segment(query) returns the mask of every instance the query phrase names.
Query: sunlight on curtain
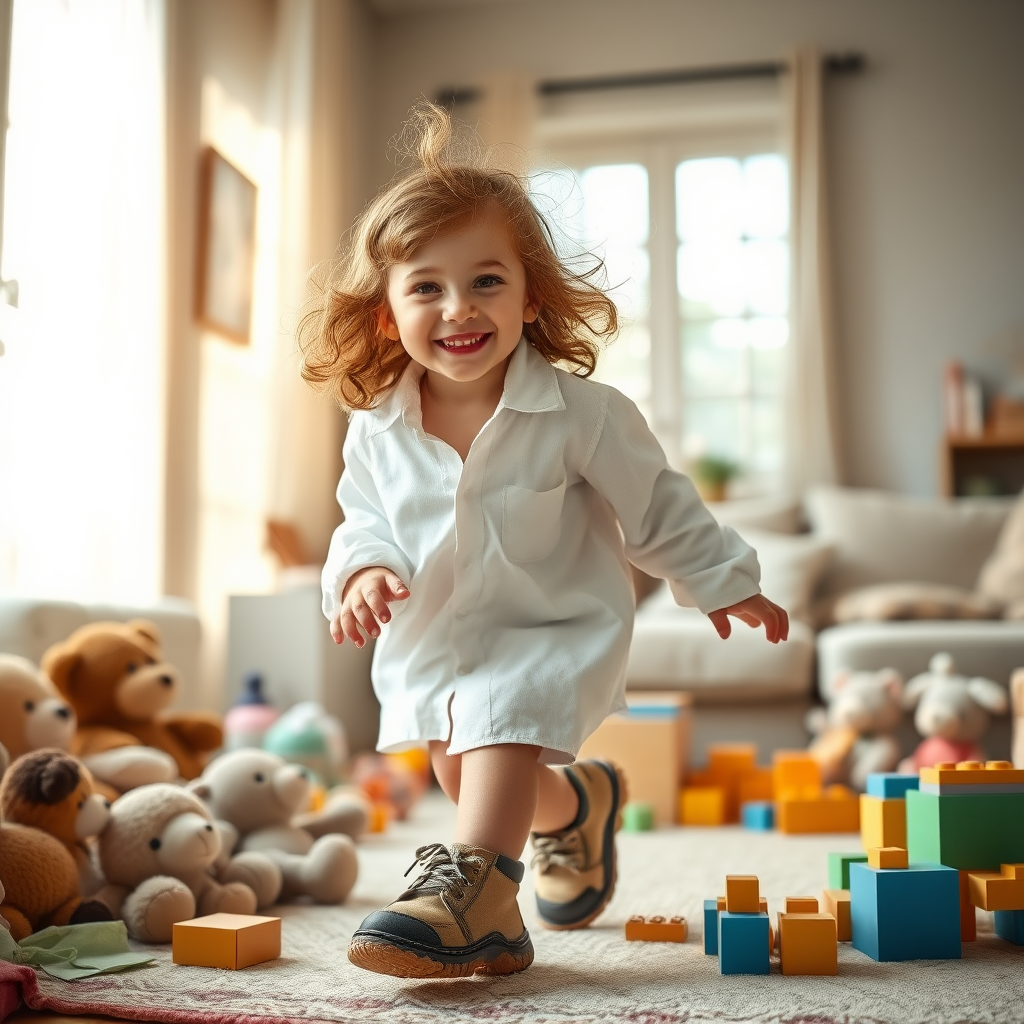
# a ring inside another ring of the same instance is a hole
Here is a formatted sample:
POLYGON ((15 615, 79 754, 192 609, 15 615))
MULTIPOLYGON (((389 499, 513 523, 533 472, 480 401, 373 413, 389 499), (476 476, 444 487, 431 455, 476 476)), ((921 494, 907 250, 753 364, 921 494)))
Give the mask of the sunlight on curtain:
POLYGON ((0 368, 0 591, 89 600, 146 600, 160 593, 162 554, 164 375, 164 8, 162 0, 18 0, 14 5, 2 276, 20 282, 20 304, 0 368))

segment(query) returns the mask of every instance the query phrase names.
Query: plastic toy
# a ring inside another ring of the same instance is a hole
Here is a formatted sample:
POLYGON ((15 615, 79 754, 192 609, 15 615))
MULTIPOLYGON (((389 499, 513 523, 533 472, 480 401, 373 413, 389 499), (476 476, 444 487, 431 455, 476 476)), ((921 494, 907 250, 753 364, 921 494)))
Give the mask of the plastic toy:
POLYGON ((860 794, 860 830, 862 845, 869 850, 875 847, 906 847, 906 799, 887 799, 865 794, 860 794))
POLYGON ((718 901, 714 899, 709 899, 703 901, 703 938, 704 954, 709 955, 718 955, 718 901))
POLYGON ((884 799, 905 799, 907 790, 919 788, 919 776, 916 772, 911 774, 892 773, 873 773, 868 776, 866 789, 867 795, 884 799))
POLYGON ((718 947, 719 969, 721 974, 768 974, 770 970, 770 927, 767 913, 731 913, 726 910, 718 913, 718 947))
POLYGON ((998 936, 1018 946, 1024 945, 1024 911, 1016 910, 1012 911, 998 911, 994 913, 994 930, 998 936))
POLYGON ((685 942, 688 935, 688 930, 685 918, 681 916, 675 916, 668 920, 661 916, 655 916, 648 918, 637 915, 629 918, 625 926, 625 937, 627 941, 685 942))
POLYGON ((835 918, 837 929, 837 937, 839 941, 850 941, 852 937, 851 909, 850 894, 849 889, 828 889, 823 891, 822 898, 822 906, 824 911, 835 918))
POLYGON ((736 823, 740 821, 741 808, 744 803, 759 801, 771 801, 773 797, 772 770, 756 765, 756 746, 752 744, 710 744, 707 749, 707 767, 690 772, 688 776, 688 787, 698 789, 716 788, 721 790, 723 795, 723 823, 736 823))
POLYGON ((741 804, 741 822, 745 828, 760 831, 770 831, 774 826, 774 806, 771 802, 763 801, 748 801, 741 804))
POLYGON ((250 747, 262 748, 266 733, 279 716, 279 712, 267 700, 262 691, 263 683, 262 677, 257 673, 250 673, 244 680, 243 691, 226 714, 224 720, 224 749, 228 751, 250 747))
POLYGON ((1024 864, 1002 864, 1000 873, 982 872, 967 872, 969 894, 972 905, 980 909, 990 911, 1024 911, 1024 864))
POLYGON ((343 726, 336 717, 328 714, 322 705, 312 700, 296 704, 283 713, 268 728, 263 738, 263 748, 290 763, 305 766, 326 787, 332 787, 341 782, 348 757, 348 745, 343 726))
POLYGON ((655 817, 653 805, 647 802, 630 801, 623 807, 622 814, 623 821, 622 826, 623 831, 632 832, 641 832, 653 830, 655 817))
POLYGON ((827 854, 828 872, 828 885, 831 890, 849 890, 849 868, 852 863, 867 861, 867 854, 862 852, 854 853, 831 853, 827 854))
POLYGON ((375 807, 384 807, 387 822, 393 819, 405 820, 428 786, 430 777, 415 769, 403 754, 361 753, 353 760, 351 772, 353 782, 375 807))
POLYGON ((878 869, 906 869, 910 865, 906 849, 894 847, 869 848, 867 862, 870 867, 878 869))
POLYGON ((731 913, 759 913, 759 884, 756 876, 731 875, 726 877, 726 910, 731 913))
POLYGON ((971 900, 969 872, 959 870, 960 924, 961 942, 970 941, 976 941, 977 935, 976 909, 971 900))
POLYGON ((688 787, 683 788, 679 797, 679 819, 682 825, 715 826, 724 824, 726 819, 726 795, 724 789, 717 787, 688 787))
POLYGON ((817 898, 813 897, 787 897, 785 900, 785 913, 790 914, 815 914, 819 912, 819 902, 817 898))
POLYGON ((240 969, 278 958, 281 951, 281 918, 218 913, 174 924, 172 943, 172 959, 174 964, 231 969, 240 969))
POLYGON ((952 656, 941 652, 931 658, 928 671, 912 678, 907 684, 904 695, 904 704, 908 709, 915 708, 914 723, 918 732, 925 738, 910 757, 901 762, 900 771, 907 773, 947 761, 983 760, 984 754, 978 743, 988 726, 990 715, 1005 715, 1010 707, 1006 689, 993 681, 979 677, 971 678, 955 674, 952 656))
POLYGON ((776 801, 806 796, 815 796, 822 791, 822 777, 820 765, 809 752, 779 750, 773 756, 773 788, 776 801))
POLYGON ((834 975, 838 973, 838 944, 836 919, 827 913, 807 912, 790 912, 779 914, 778 936, 781 974, 786 975, 834 975))
POLYGON ((835 785, 827 788, 819 795, 793 795, 780 797, 776 804, 776 816, 778 831, 789 834, 806 833, 857 832, 860 826, 860 808, 857 794, 843 786, 835 785))

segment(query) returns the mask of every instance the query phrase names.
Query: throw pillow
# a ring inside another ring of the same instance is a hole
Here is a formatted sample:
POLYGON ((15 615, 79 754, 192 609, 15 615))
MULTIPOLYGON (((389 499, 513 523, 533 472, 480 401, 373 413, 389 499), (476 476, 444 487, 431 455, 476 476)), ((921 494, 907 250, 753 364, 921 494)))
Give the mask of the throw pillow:
POLYGON ((929 583, 888 583, 856 589, 841 596, 834 602, 833 617, 835 622, 907 620, 993 619, 1002 615, 1002 603, 978 593, 959 588, 929 583))
POLYGON ((993 552, 983 565, 978 581, 978 590, 989 597, 1008 604, 1024 600, 1024 493, 1013 507, 1000 534, 993 552))

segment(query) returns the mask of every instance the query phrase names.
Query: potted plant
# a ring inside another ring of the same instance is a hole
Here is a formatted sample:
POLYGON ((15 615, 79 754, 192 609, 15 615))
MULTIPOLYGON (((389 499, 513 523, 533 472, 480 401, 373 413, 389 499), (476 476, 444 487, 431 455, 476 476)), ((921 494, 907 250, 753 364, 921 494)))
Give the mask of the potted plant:
POLYGON ((725 499, 727 483, 739 473, 740 466, 731 460, 717 455, 705 455, 700 457, 692 464, 691 475, 700 496, 706 501, 721 501, 725 499))

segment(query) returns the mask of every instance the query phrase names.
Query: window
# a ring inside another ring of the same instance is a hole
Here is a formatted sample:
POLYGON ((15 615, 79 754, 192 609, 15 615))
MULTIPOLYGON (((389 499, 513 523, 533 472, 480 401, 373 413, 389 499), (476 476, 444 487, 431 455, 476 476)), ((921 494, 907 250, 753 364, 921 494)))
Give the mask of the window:
POLYGON ((788 173, 771 135, 691 144, 683 137, 550 149, 564 167, 537 172, 532 179, 540 208, 570 240, 604 257, 611 291, 623 317, 623 334, 604 354, 595 377, 617 387, 638 403, 673 463, 684 465, 705 454, 725 459, 741 467, 734 493, 763 493, 779 485, 783 460, 782 394, 784 362, 789 330, 788 173))

